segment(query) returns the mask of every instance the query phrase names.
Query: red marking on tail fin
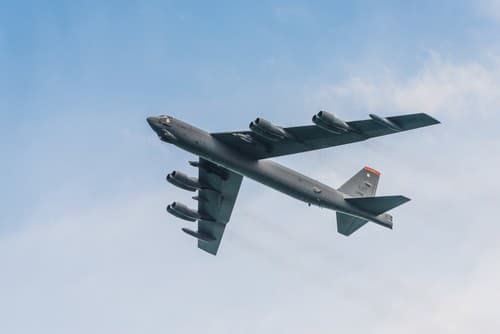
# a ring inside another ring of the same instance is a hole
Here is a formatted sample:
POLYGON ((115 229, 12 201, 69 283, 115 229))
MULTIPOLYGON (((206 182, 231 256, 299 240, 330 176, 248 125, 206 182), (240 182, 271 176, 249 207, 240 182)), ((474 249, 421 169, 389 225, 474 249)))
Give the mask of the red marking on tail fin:
POLYGON ((378 176, 382 175, 381 174, 380 172, 372 168, 368 167, 364 167, 364 171, 365 170, 374 174, 378 176))

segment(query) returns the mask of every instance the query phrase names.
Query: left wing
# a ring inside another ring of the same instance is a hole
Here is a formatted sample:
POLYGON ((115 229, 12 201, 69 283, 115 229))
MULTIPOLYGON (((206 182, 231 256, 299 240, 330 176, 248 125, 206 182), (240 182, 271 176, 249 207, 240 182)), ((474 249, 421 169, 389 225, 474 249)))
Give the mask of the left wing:
POLYGON ((213 133, 212 136, 218 140, 236 149, 249 157, 256 159, 262 159, 321 149, 341 145, 362 141, 375 137, 406 131, 440 123, 435 118, 423 113, 413 114, 383 118, 371 114, 371 119, 356 121, 346 122, 351 130, 340 133, 335 133, 324 129, 316 125, 281 128, 288 136, 277 140, 270 140, 257 134, 252 131, 243 131, 220 133, 213 133))
POLYGON ((227 223, 229 222, 231 215, 240 187, 243 178, 242 176, 227 169, 202 158, 197 162, 191 164, 199 168, 199 175, 198 180, 202 188, 195 198, 198 202, 198 213, 203 218, 198 221, 198 232, 187 229, 182 230, 188 234, 197 238, 199 248, 211 254, 216 255, 227 223))

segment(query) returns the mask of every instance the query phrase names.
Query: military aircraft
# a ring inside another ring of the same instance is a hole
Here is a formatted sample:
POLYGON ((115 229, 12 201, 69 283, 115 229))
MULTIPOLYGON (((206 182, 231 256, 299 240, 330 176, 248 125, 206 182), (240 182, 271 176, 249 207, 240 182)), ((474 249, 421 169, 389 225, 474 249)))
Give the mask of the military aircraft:
POLYGON ((339 188, 335 189, 268 159, 269 158, 315 150, 362 141, 375 137, 396 133, 441 123, 429 115, 422 113, 390 117, 383 117, 370 113, 370 119, 346 122, 327 112, 321 111, 312 118, 314 125, 293 127, 279 127, 262 118, 258 118, 250 123, 250 131, 238 131, 218 133, 208 133, 171 116, 148 117, 147 122, 162 141, 173 144, 198 156, 198 161, 189 161, 190 165, 198 168, 198 177, 190 177, 177 170, 167 175, 167 181, 180 188, 197 193, 193 198, 197 203, 197 209, 191 209, 177 201, 167 206, 167 211, 178 218, 198 223, 197 231, 183 227, 184 232, 197 239, 199 248, 216 256, 224 231, 229 220, 244 176, 252 179, 308 204, 337 211, 337 229, 339 233, 349 236, 369 221, 391 229, 393 225, 393 217, 386 212, 410 200, 403 196, 385 196, 375 197, 380 173, 373 168, 365 167, 339 188))

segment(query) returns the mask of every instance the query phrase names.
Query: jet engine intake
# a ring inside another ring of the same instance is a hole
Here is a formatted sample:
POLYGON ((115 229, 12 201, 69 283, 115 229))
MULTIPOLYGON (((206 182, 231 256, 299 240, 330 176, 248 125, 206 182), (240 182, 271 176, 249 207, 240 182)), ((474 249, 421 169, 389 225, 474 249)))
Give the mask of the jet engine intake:
POLYGON ((182 189, 190 191, 195 191, 201 188, 201 187, 197 178, 191 177, 188 176, 182 173, 177 171, 173 171, 173 172, 167 175, 166 180, 170 183, 182 189))
POLYGON ((286 131, 282 128, 274 125, 270 122, 262 118, 257 118, 255 121, 251 122, 249 126, 252 131, 257 135, 271 141, 279 141, 283 140, 288 137, 286 131))
POLYGON ((313 116, 312 121, 319 127, 329 132, 336 134, 341 134, 346 133, 354 130, 346 122, 338 118, 332 114, 325 111, 320 111, 319 113, 313 116))
POLYGON ((189 208, 185 205, 181 203, 175 202, 173 202, 173 203, 167 206, 167 212, 168 212, 173 215, 184 220, 194 222, 201 218, 197 211, 194 210, 189 208))

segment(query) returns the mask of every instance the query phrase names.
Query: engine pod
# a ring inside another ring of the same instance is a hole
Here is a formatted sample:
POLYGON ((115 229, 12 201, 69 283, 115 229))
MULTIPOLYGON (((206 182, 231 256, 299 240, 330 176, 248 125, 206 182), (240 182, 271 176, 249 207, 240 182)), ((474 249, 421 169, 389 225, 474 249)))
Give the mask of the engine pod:
POLYGON ((375 114, 369 114, 370 118, 372 118, 372 120, 381 125, 394 131, 401 131, 401 129, 398 125, 386 118, 379 116, 375 114))
POLYGON ((332 114, 325 111, 320 111, 319 113, 313 116, 312 121, 319 127, 329 132, 336 134, 341 134, 346 133, 353 130, 346 122, 338 118, 332 114))
POLYGON ((271 141, 280 141, 286 139, 288 136, 285 130, 280 127, 274 125, 270 122, 262 118, 258 118, 250 123, 249 127, 255 134, 261 137, 271 141))
POLYGON ((182 173, 177 171, 173 171, 173 172, 167 175, 166 180, 170 183, 182 189, 190 191, 195 191, 201 188, 201 187, 197 178, 191 177, 188 176, 182 173))
POLYGON ((181 203, 175 202, 173 202, 173 203, 167 206, 167 212, 168 212, 173 215, 184 220, 194 222, 201 218, 200 217, 197 211, 194 210, 189 208, 185 205, 181 203))

